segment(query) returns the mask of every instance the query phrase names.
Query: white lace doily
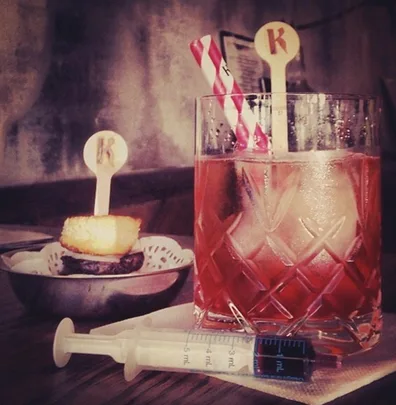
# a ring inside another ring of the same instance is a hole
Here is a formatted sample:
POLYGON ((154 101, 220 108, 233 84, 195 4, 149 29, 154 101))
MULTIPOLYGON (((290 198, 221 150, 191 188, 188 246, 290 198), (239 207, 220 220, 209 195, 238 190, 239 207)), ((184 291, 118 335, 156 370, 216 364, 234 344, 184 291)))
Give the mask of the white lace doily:
MULTIPOLYGON (((116 277, 127 277, 144 273, 171 270, 192 265, 194 256, 193 251, 189 249, 183 249, 178 242, 171 238, 165 236, 155 235, 140 238, 138 242, 138 248, 144 252, 144 263, 141 269, 132 273, 119 275, 116 277)), ((3 256, 4 262, 11 270, 16 272, 54 276, 59 276, 63 268, 62 256, 68 253, 67 249, 61 246, 59 242, 54 242, 46 245, 39 252, 29 251, 18 252, 10 257, 3 256)), ((61 277, 109 277, 109 275, 95 275, 74 274, 61 277)))

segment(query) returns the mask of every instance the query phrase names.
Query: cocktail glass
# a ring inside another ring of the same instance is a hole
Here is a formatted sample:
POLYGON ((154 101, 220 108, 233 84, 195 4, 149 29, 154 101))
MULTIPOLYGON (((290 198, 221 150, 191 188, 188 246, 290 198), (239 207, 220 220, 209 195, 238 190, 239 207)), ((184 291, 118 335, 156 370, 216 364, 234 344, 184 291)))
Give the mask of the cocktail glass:
MULTIPOLYGON (((347 355, 371 348, 378 342, 382 325, 380 259, 381 233, 380 164, 378 134, 379 100, 373 97, 317 93, 305 94, 287 94, 287 151, 265 151, 255 148, 239 148, 235 133, 226 122, 221 96, 198 97, 196 105, 195 220, 195 252, 196 256, 194 294, 196 327, 226 329, 289 336, 299 335, 309 338, 321 352, 347 355)), ((245 94, 249 107, 269 138, 277 135, 271 133, 273 115, 278 113, 271 103, 276 94, 245 94)))

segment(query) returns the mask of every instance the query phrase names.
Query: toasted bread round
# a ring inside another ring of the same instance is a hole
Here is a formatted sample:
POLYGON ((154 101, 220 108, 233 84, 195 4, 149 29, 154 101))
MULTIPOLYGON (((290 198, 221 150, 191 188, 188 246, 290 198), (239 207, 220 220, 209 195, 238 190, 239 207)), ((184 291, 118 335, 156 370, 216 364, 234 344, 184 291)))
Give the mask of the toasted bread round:
POLYGON ((74 252, 95 255, 123 255, 131 251, 137 240, 139 235, 141 220, 127 216, 106 215, 104 216, 80 216, 70 217, 65 220, 60 239, 61 245, 67 249, 74 252))

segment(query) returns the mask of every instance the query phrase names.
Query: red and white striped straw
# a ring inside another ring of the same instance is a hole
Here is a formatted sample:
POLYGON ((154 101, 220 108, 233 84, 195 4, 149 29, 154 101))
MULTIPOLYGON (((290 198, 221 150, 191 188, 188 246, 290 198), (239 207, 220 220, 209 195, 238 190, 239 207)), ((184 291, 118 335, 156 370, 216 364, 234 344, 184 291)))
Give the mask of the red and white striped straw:
POLYGON ((199 39, 195 40, 190 43, 190 48, 207 81, 211 87, 214 95, 216 95, 219 102, 231 127, 234 131, 237 138, 239 149, 253 149, 256 147, 263 151, 268 151, 269 142, 267 136, 257 121, 246 100, 240 88, 233 77, 224 60, 219 49, 216 44, 211 35, 207 35, 199 39))

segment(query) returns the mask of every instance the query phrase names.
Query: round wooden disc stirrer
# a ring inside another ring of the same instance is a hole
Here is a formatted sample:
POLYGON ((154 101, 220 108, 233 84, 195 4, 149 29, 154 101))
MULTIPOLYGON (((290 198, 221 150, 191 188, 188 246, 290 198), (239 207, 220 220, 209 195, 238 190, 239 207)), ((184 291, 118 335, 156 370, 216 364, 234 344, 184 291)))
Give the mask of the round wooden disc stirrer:
POLYGON ((255 48, 260 57, 270 66, 271 78, 272 108, 272 151, 275 153, 284 153, 288 151, 287 114, 286 81, 286 66, 298 53, 300 46, 300 41, 297 32, 290 26, 286 23, 275 21, 266 24, 259 29, 256 34, 254 40, 255 48))
POLYGON ((84 161, 90 170, 95 174, 97 179, 96 184, 94 215, 108 215, 109 211, 111 183, 111 179, 114 174, 121 169, 127 160, 128 154, 128 148, 124 139, 118 134, 112 131, 99 131, 90 137, 85 144, 83 153, 84 161))

